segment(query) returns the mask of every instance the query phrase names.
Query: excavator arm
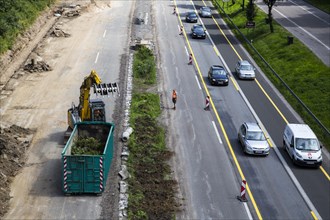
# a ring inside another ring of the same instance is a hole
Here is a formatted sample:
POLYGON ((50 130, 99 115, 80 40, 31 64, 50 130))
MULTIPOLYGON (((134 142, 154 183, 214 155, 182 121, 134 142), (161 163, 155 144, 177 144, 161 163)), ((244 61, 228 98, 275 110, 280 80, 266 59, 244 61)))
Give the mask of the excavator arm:
POLYGON ((105 113, 104 102, 100 100, 90 100, 90 91, 93 87, 93 93, 97 95, 105 96, 109 96, 110 93, 119 93, 119 89, 116 83, 102 83, 101 79, 95 70, 92 70, 90 74, 86 77, 85 77, 80 89, 79 105, 75 106, 73 103, 71 108, 68 111, 68 126, 69 124, 68 130, 65 135, 65 138, 67 138, 73 129, 75 124, 80 121, 105 121, 105 113))

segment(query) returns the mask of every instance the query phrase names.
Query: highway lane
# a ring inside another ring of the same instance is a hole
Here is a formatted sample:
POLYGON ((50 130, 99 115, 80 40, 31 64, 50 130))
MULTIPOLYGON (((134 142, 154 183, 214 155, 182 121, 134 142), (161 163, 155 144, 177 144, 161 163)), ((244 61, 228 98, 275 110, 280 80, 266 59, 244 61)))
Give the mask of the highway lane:
MULTIPOLYGON (((322 217, 326 219, 329 218, 329 180, 320 170, 308 169, 293 166, 291 161, 282 147, 282 141, 283 129, 287 120, 291 123, 300 123, 301 121, 297 115, 293 113, 288 106, 268 82, 261 74, 257 73, 257 80, 263 88, 272 99, 276 106, 283 115, 284 119, 270 102, 258 85, 258 84, 252 81, 247 81, 237 80, 240 86, 251 104, 254 108, 261 120, 285 159, 287 163, 314 204, 322 217), (305 178, 307 174, 309 178, 305 178)), ((223 23, 219 19, 220 26, 229 40, 233 45, 239 56, 233 50, 226 39, 221 35, 219 30, 212 19, 203 19, 203 21, 219 50, 223 55, 234 76, 234 67, 237 60, 241 57, 245 59, 250 59, 248 55, 243 51, 236 41, 230 34, 223 23)), ((329 170, 329 159, 324 155, 324 163, 323 167, 327 170, 329 170)), ((197 1, 194 3, 201 5, 204 3, 197 1)))
MULTIPOLYGON (((261 158, 247 157, 242 154, 242 150, 237 141, 237 131, 239 126, 243 121, 248 120, 253 121, 254 119, 241 97, 232 83, 227 87, 209 87, 207 80, 205 82, 210 90, 213 102, 218 109, 225 108, 224 112, 220 113, 220 117, 224 118, 225 127, 231 126, 228 135, 239 161, 243 163, 242 170, 250 175, 245 176, 251 188, 252 192, 256 191, 257 195, 253 194, 261 211, 261 216, 257 215, 259 219, 263 215, 267 218, 289 218, 309 219, 312 217, 310 211, 306 205, 282 166, 275 155, 271 155, 266 158, 261 158), (286 192, 278 192, 279 188, 285 188, 286 192), (271 185, 275 183, 276 186, 271 185)), ((191 45, 197 60, 199 68, 203 74, 203 80, 205 80, 207 71, 210 65, 219 63, 219 60, 209 41, 189 40, 188 48, 191 45)), ((195 142, 200 139, 195 137, 196 129, 191 129, 195 132, 189 132, 190 128, 185 125, 191 125, 193 120, 189 117, 190 120, 185 119, 181 125, 179 130, 175 130, 180 138, 181 136, 188 137, 193 135, 195 142)), ((177 70, 175 76, 175 80, 180 83, 185 82, 190 79, 187 78, 188 74, 182 74, 182 71, 177 70), (181 77, 185 79, 181 81, 181 77)), ((189 1, 179 1, 178 6, 179 12, 183 12, 192 8, 189 1)), ((200 197, 190 190, 192 200, 188 200, 195 204, 206 198, 200 197)), ((203 168, 209 172, 209 164, 213 164, 211 155, 208 163, 198 164, 199 169, 203 168)), ((171 55, 172 62, 178 61, 177 57, 170 46, 167 49, 171 55)), ((184 166, 188 173, 191 168, 197 166, 189 160, 184 166)), ((183 23, 186 31, 189 32, 191 24, 183 23)), ((213 148, 206 144, 207 149, 203 149, 203 153, 208 151, 213 148)), ((186 139, 180 139, 181 147, 186 141, 186 139)), ((231 162, 235 164, 235 158, 230 157, 231 162)), ((197 102, 193 99, 188 105, 195 105, 191 102, 197 102)), ((218 184, 209 181, 210 186, 218 184)), ((180 85, 181 93, 184 93, 184 89, 180 85)), ((211 208, 213 203, 208 203, 204 201, 211 208)), ((181 119, 175 118, 175 124, 181 119)), ((170 33, 166 28, 167 37, 170 33)), ((194 83, 187 83, 192 87, 194 83)), ((186 157, 190 153, 184 152, 186 157)), ((210 155, 216 154, 214 150, 210 155)), ((176 53, 180 52, 175 47, 176 53)), ((198 120, 198 118, 194 118, 194 122, 198 120)), ((209 139, 212 136, 206 134, 209 139)), ((228 146, 224 149, 228 152, 228 146)), ((222 140, 227 139, 224 135, 222 140)), ((163 75, 169 77, 168 73, 163 75)), ((189 115, 189 111, 184 113, 189 115)), ((204 116, 199 114, 199 118, 204 116)), ((240 176, 237 181, 241 181, 240 176)), ((168 22, 162 22, 168 25, 168 22)), ((178 27, 175 31, 178 33, 178 27)), ((193 189, 192 186, 187 188, 193 189)), ((167 69, 163 66, 162 69, 167 69)), ((205 83, 202 80, 201 84, 205 83)), ((206 141, 204 137, 203 142, 206 141)), ((197 165, 199 160, 197 158, 197 165)), ((165 29, 160 27, 161 30, 165 29)))
MULTIPOLYGON (((272 10, 273 17, 278 23, 284 27, 302 42, 316 54, 326 65, 330 66, 330 15, 310 5, 306 2, 301 0, 278 1, 275 5, 272 10)), ((260 0, 255 3, 265 12, 268 13, 268 7, 263 3, 264 2, 260 0)))
MULTIPOLYGON (((236 198, 239 192, 240 187, 240 183, 237 179, 236 173, 232 166, 231 162, 227 155, 222 139, 218 139, 219 128, 215 129, 212 121, 214 120, 211 113, 203 110, 205 97, 196 78, 196 73, 194 67, 187 64, 188 58, 183 37, 179 35, 178 22, 178 18, 172 14, 173 8, 171 2, 167 1, 155 1, 157 33, 161 62, 160 69, 160 73, 163 78, 165 99, 164 108, 170 116, 171 125, 169 129, 172 134, 171 145, 174 149, 175 155, 177 177, 180 184, 185 203, 185 211, 177 218, 185 219, 249 219, 249 211, 246 204, 239 202, 236 198), (170 109, 174 106, 170 100, 172 89, 176 89, 178 94, 177 110, 170 109)), ((213 59, 217 59, 214 55, 213 59)))

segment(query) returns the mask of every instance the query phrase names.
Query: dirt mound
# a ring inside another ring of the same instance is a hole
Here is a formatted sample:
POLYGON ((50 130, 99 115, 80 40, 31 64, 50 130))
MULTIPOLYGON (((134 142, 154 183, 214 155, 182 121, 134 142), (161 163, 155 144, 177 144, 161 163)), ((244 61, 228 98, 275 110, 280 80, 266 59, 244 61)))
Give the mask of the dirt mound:
POLYGON ((7 210, 9 205, 10 195, 9 196, 10 190, 9 186, 13 178, 23 166, 25 162, 25 153, 31 142, 34 132, 33 130, 27 129, 14 125, 7 128, 0 127, 0 217, 4 216, 7 210))

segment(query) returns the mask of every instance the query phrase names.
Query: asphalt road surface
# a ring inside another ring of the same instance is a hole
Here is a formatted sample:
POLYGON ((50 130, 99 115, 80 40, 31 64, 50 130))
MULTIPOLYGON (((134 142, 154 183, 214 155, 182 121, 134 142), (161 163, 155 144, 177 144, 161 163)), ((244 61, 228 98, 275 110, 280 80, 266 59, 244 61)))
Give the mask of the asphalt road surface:
MULTIPOLYGON (((278 1, 275 5, 272 10, 273 17, 278 23, 284 27, 303 43, 312 51, 328 66, 330 66, 330 15, 312 6, 304 1, 300 0, 288 0, 286 1, 278 1)), ((268 7, 260 0, 255 3, 265 12, 268 13, 268 7)))
MULTIPOLYGON (((161 15, 158 21, 159 39, 162 55, 162 70, 165 77, 166 91, 170 94, 171 89, 177 89, 179 95, 177 110, 171 113, 174 119, 173 126, 177 135, 178 143, 176 152, 183 166, 183 172, 182 181, 187 180, 187 197, 193 211, 189 217, 196 218, 236 218, 237 212, 233 212, 232 205, 226 206, 230 202, 234 202, 240 180, 245 177, 251 190, 249 208, 254 218, 258 217, 282 219, 309 219, 321 215, 324 219, 328 218, 329 190, 329 181, 322 171, 294 167, 281 147, 283 131, 286 122, 279 113, 278 109, 285 117, 288 122, 298 122, 299 119, 275 91, 262 74, 257 73, 257 81, 236 81, 233 74, 229 87, 218 87, 210 86, 206 78, 208 69, 212 64, 221 64, 228 67, 229 72, 233 72, 233 67, 240 57, 249 58, 228 30, 224 30, 225 38, 221 34, 219 28, 227 29, 219 19, 219 26, 211 19, 203 19, 206 28, 214 42, 213 46, 210 40, 192 40, 189 35, 192 24, 182 23, 186 33, 187 39, 178 35, 180 21, 173 22, 173 5, 176 4, 181 18, 184 19, 184 13, 194 9, 190 1, 177 1, 171 4, 162 1, 157 4, 161 15), (243 154, 240 146, 237 141, 237 128, 245 121, 256 121, 263 124, 273 143, 273 149, 268 157, 249 157, 243 154), (229 160, 235 169, 236 179, 232 179, 236 186, 223 182, 229 180, 222 178, 215 178, 224 170, 231 170, 218 162, 229 160), (204 85, 211 96, 215 112, 204 112, 203 103, 205 95, 204 85), (225 188, 227 193, 232 186, 237 189, 227 197, 212 197, 215 193, 219 193, 225 188), (194 55, 194 69, 187 64, 188 56, 191 49, 194 55), (220 134, 219 143, 211 142, 218 133, 212 129, 214 121, 220 134), (247 103, 251 104, 253 111, 247 107, 247 103), (227 39, 232 42, 233 47, 228 44, 227 39), (284 157, 283 166, 279 158, 284 157), (276 108, 269 101, 269 96, 276 108), (182 137, 190 137, 186 141, 182 137), (215 176, 211 179, 210 172, 215 176), (224 149, 228 154, 223 154, 224 149), (298 183, 294 183, 295 177, 298 183), (289 176, 292 171, 294 175, 289 176)), ((202 1, 195 1, 197 9, 205 3, 202 1)), ((325 156, 325 166, 327 171, 328 160, 325 156)))

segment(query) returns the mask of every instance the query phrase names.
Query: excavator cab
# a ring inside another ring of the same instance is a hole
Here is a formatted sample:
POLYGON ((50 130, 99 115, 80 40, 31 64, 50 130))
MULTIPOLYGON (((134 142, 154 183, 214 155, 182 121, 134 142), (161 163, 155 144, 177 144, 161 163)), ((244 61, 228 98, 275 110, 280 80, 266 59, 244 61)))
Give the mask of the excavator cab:
POLYGON ((105 109, 105 105, 103 101, 99 99, 93 99, 95 100, 90 100, 90 106, 91 112, 90 110, 91 115, 90 117, 91 121, 101 121, 105 122, 106 120, 105 109))

